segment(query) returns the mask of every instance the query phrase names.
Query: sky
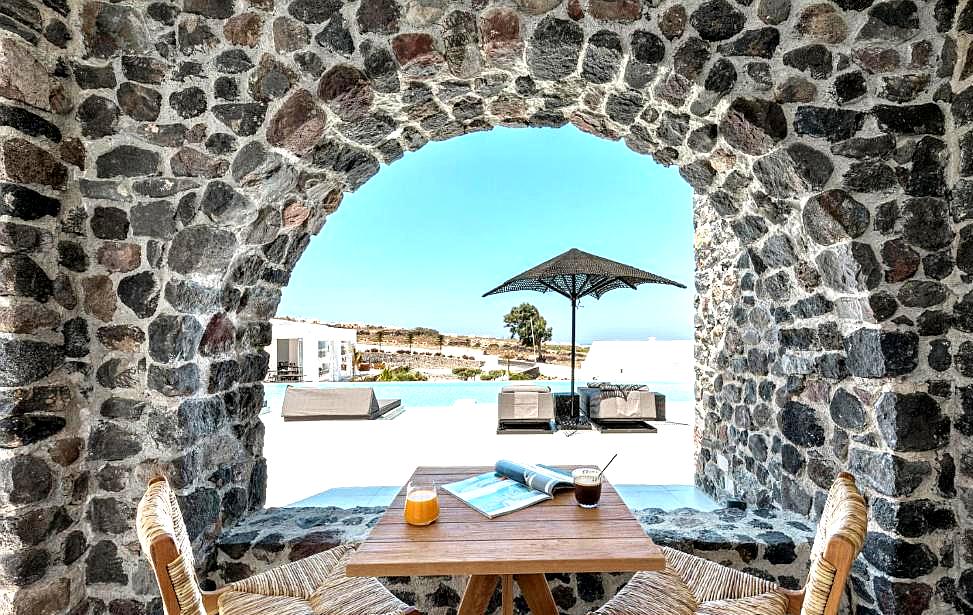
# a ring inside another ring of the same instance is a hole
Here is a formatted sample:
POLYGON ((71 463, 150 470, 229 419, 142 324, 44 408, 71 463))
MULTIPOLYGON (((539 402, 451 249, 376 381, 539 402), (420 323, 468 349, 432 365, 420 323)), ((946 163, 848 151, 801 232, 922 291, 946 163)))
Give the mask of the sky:
POLYGON ((552 328, 554 342, 570 341, 570 303, 556 293, 516 292, 482 298, 482 294, 517 274, 573 247, 647 270, 687 285, 687 290, 665 285, 642 285, 636 290, 615 290, 597 300, 592 297, 581 300, 577 318, 578 343, 587 344, 594 340, 692 339, 694 286, 692 191, 674 167, 666 168, 618 143, 585 134, 570 125, 562 128, 501 128, 432 143, 383 168, 355 193, 349 194, 304 252, 283 292, 277 315, 399 327, 432 327, 442 332, 508 337, 502 318, 517 303, 534 303, 552 328))

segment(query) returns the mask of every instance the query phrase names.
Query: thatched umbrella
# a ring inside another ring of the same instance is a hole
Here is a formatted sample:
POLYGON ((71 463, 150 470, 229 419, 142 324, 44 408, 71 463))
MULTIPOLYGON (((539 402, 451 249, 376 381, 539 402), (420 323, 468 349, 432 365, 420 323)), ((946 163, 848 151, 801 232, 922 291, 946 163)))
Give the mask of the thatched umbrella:
POLYGON ((611 290, 623 288, 635 289, 638 285, 647 283, 664 284, 686 289, 685 285, 640 269, 573 248, 516 276, 484 294, 484 297, 495 294, 517 291, 557 292, 570 300, 572 309, 571 332, 571 394, 572 414, 574 409, 575 369, 576 308, 578 300, 586 296, 593 296, 597 299, 611 290))

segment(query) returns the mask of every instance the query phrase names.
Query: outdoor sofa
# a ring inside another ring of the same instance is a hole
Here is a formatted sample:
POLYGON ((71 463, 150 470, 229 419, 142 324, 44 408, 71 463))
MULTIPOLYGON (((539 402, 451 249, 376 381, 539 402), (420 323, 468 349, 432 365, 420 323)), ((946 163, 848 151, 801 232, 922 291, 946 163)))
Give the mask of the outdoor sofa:
POLYGON ((663 394, 651 391, 645 385, 619 385, 608 383, 589 383, 588 387, 579 388, 582 411, 586 413, 591 423, 603 431, 634 432, 654 432, 657 430, 647 421, 665 421, 665 398, 663 394))
POLYGON ((549 433, 553 431, 553 423, 555 416, 554 396, 549 386, 520 384, 505 386, 498 395, 498 426, 497 433, 549 433))
POLYGON ((383 400, 377 399, 372 388, 356 387, 334 388, 321 388, 288 386, 285 392, 282 408, 282 415, 285 421, 306 420, 374 420, 399 407, 402 403, 399 399, 383 400))

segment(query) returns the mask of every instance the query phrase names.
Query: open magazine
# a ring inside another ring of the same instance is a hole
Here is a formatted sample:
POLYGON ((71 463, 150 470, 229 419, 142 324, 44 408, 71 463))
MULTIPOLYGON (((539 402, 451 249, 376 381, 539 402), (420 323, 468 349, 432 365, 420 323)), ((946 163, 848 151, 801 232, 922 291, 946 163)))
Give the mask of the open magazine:
POLYGON ((443 489, 452 494, 489 518, 493 518, 522 509, 542 501, 552 499, 555 490, 574 487, 571 474, 549 467, 540 465, 520 464, 505 460, 501 460, 496 463, 494 472, 489 472, 459 481, 443 485, 443 489))

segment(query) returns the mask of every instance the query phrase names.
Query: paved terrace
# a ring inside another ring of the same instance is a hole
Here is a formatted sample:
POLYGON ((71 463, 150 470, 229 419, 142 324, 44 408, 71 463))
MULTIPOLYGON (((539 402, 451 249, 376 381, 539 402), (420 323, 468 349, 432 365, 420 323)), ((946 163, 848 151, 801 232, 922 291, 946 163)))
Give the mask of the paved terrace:
MULTIPOLYGON (((445 407, 407 407, 392 419, 372 421, 283 421, 276 406, 260 416, 265 426, 264 449, 268 469, 267 506, 283 506, 299 502, 303 505, 383 505, 383 493, 378 488, 404 484, 417 466, 458 465, 491 465, 501 458, 548 464, 606 463, 616 452, 620 454, 607 473, 614 484, 687 486, 693 484, 694 458, 691 402, 667 402, 667 422, 655 424, 658 434, 602 434, 595 430, 542 434, 496 435, 497 404, 465 402, 445 407), (348 488, 370 488, 363 491, 348 488)), ((661 498, 654 501, 673 507, 697 503, 690 499, 661 498)), ((712 502, 707 498, 698 503, 708 507, 712 502)))

